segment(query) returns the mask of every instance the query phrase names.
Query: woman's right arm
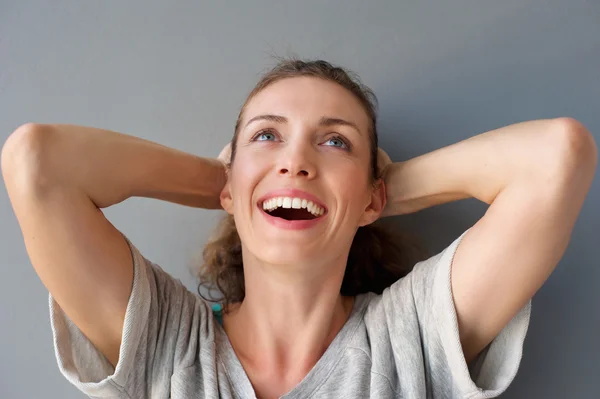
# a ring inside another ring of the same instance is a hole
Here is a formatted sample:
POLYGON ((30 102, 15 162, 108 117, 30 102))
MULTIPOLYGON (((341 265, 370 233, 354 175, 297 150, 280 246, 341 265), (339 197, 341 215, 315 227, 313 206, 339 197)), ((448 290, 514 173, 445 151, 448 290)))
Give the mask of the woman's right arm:
POLYGON ((33 266, 43 283, 61 308, 94 345, 115 367, 118 361, 124 318, 133 282, 133 265, 130 250, 123 236, 104 216, 100 209, 123 201, 132 196, 155 198, 189 206, 216 209, 220 208, 219 194, 226 180, 224 165, 219 160, 202 158, 135 137, 100 129, 70 125, 25 124, 17 129, 8 139, 2 149, 2 172, 9 197, 22 231, 27 251, 33 266))

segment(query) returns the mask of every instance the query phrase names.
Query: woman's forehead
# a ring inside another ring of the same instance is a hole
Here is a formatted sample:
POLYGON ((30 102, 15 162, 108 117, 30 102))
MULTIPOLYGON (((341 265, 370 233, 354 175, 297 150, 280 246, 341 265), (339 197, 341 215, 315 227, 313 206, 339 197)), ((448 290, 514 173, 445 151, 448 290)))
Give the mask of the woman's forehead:
POLYGON ((368 116, 363 106, 353 93, 336 83, 313 77, 295 77, 281 80, 268 86, 248 101, 245 108, 242 123, 242 129, 251 119, 261 115, 280 115, 292 121, 298 118, 319 120, 323 117, 337 118, 348 121, 358 126, 360 130, 366 132, 368 125, 368 116))

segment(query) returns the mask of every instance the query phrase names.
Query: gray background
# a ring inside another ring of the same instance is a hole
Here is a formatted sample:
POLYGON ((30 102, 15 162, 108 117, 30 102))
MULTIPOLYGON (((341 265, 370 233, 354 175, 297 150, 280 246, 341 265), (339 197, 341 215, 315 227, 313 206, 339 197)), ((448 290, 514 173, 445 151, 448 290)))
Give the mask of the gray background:
MULTIPOLYGON (((600 144, 600 2, 575 0, 534 1, 530 0, 429 2, 425 1, 326 1, 178 2, 20 1, 0 2, 0 134, 2 141, 23 122, 57 122, 90 125, 136 135, 203 156, 215 156, 230 138, 239 107, 261 73, 274 63, 271 54, 323 58, 356 71, 379 96, 381 144, 395 160, 402 160, 513 122, 539 118, 572 116, 586 124, 600 144)), ((534 299, 532 318, 520 371, 504 398, 596 398, 600 387, 600 270, 597 259, 600 255, 599 181, 597 177, 574 230, 570 246, 556 271, 534 299)), ((18 224, 10 206, 4 185, 0 185, 0 398, 81 398, 81 394, 59 375, 52 347, 46 291, 28 261, 18 224)), ((197 285, 189 271, 190 260, 201 248, 220 213, 194 209, 137 197, 109 209, 106 214, 144 253, 194 290, 197 285)), ((440 250, 483 215, 486 207, 474 200, 464 200, 392 220, 423 237, 431 251, 440 250)))

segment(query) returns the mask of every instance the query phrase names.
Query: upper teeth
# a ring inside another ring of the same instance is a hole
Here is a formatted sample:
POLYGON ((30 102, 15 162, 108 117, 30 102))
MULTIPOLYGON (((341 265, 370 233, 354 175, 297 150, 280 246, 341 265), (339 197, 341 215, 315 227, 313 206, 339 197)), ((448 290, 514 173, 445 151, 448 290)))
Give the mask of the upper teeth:
POLYGON ((305 199, 293 197, 276 197, 268 200, 264 201, 262 206, 264 210, 271 211, 279 207, 286 208, 302 209, 302 208, 306 209, 312 214, 316 216, 320 216, 324 213, 324 209, 318 205, 312 202, 305 199))

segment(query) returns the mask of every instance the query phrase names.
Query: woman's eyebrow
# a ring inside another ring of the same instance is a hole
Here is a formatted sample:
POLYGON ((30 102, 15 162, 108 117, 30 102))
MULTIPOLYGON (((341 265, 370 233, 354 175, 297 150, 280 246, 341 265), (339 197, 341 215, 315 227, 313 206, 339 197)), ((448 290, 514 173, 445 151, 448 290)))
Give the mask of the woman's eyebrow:
POLYGON ((340 118, 336 118, 323 116, 320 120, 319 125, 322 126, 331 126, 340 125, 352 127, 354 129, 360 134, 361 134, 360 130, 356 124, 350 121, 345 120, 340 118))
POLYGON ((287 123, 288 119, 286 117, 282 116, 269 114, 264 114, 266 115, 259 115, 254 117, 247 122, 245 126, 246 127, 252 123, 261 120, 265 120, 272 121, 278 123, 287 123))
MULTIPOLYGON (((355 123, 339 118, 323 116, 319 122, 319 126, 332 126, 339 125, 348 126, 353 128, 360 134, 361 134, 360 130, 355 123)), ((278 123, 287 123, 288 119, 284 116, 269 114, 259 115, 252 118, 246 123, 246 127, 252 123, 261 120, 266 120, 278 123)))

